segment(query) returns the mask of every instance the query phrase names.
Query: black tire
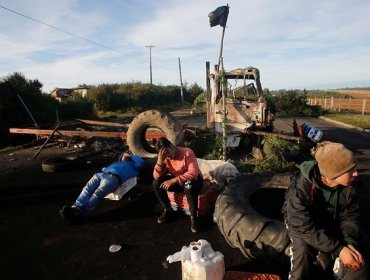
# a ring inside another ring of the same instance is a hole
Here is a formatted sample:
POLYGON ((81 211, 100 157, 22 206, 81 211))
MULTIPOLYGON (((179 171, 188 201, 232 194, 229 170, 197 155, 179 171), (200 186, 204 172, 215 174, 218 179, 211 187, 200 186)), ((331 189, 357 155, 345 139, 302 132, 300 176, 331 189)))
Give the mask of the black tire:
POLYGON ((78 159, 74 158, 57 157, 54 157, 46 159, 42 162, 42 170, 45 172, 49 172, 51 173, 61 171, 70 170, 76 166, 78 162, 78 159))
POLYGON ((168 113, 163 112, 158 110, 148 110, 136 116, 130 124, 127 134, 127 143, 131 151, 135 154, 142 157, 147 158, 152 158, 156 156, 156 153, 154 149, 147 141, 145 135, 148 128, 152 127, 159 128, 174 145, 178 145, 182 144, 184 136, 182 128, 180 123, 172 116, 168 113))
MULTIPOLYGON (((234 248, 239 248, 245 257, 250 260, 259 259, 266 261, 279 262, 283 264, 289 264, 289 259, 288 254, 290 242, 285 226, 282 220, 265 216, 255 209, 264 207, 253 202, 253 197, 257 192, 269 190, 281 191, 282 199, 278 212, 283 203, 284 192, 288 187, 290 183, 290 174, 276 174, 272 172, 266 172, 240 176, 229 185, 219 196, 216 202, 215 209, 215 218, 219 229, 230 246, 234 248)), ((272 201, 276 199, 275 195, 268 196, 264 195, 263 197, 272 201)))

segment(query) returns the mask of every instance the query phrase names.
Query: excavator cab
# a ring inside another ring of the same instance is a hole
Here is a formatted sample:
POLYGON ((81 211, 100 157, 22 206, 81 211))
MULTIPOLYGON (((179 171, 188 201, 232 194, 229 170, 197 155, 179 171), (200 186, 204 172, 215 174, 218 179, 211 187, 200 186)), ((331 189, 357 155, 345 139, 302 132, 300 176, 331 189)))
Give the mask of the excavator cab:
POLYGON ((216 133, 222 133, 222 123, 225 121, 227 137, 227 146, 231 147, 235 147, 239 145, 241 134, 252 127, 256 127, 267 128, 272 126, 273 115, 270 111, 269 105, 263 96, 263 92, 260 80, 259 70, 253 67, 241 68, 228 71, 217 71, 217 66, 211 74, 209 71, 209 64, 207 64, 207 127, 215 129, 216 133))

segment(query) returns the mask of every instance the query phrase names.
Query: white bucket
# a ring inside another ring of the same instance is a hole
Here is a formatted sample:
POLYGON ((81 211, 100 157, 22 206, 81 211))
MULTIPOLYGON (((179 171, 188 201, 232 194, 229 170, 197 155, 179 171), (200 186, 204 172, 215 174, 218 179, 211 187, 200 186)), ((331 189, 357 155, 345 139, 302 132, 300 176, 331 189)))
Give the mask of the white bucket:
POLYGON ((225 272, 224 257, 222 253, 213 251, 212 246, 205 240, 201 239, 196 242, 192 242, 190 245, 190 254, 191 258, 182 261, 182 280, 223 280, 224 278, 225 272))

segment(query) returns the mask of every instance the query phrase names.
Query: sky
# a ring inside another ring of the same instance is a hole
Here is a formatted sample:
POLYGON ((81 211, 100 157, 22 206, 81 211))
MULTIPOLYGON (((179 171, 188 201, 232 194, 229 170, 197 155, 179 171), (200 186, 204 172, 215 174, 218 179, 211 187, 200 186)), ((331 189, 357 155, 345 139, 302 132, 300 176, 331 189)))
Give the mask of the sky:
POLYGON ((49 92, 54 88, 72 88, 83 84, 96 85, 105 83, 150 82, 150 49, 152 60, 152 79, 154 84, 171 85, 180 85, 179 62, 180 57, 183 82, 191 85, 196 83, 205 89, 205 65, 208 60, 213 66, 218 60, 222 30, 220 26, 210 27, 208 14, 220 6, 229 5, 230 10, 224 37, 223 58, 225 70, 254 66, 260 70, 262 87, 272 90, 285 89, 323 89, 370 86, 370 1, 366 0, 261 0, 255 1, 235 0, 228 2, 216 0, 63 0, 56 1, 43 0, 0 0, 0 78, 4 78, 16 72, 22 73, 27 79, 36 79, 43 83, 43 92, 49 92))

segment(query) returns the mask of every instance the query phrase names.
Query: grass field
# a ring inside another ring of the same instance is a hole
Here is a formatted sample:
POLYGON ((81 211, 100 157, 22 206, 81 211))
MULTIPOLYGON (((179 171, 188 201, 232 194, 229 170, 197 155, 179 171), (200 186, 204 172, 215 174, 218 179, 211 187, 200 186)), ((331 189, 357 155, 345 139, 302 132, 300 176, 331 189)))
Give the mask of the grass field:
POLYGON ((346 90, 335 90, 335 92, 352 96, 352 98, 357 99, 369 99, 370 101, 370 90, 361 90, 350 89, 346 90))
POLYGON ((370 129, 370 115, 351 114, 349 113, 332 113, 324 115, 324 117, 338 121, 348 124, 352 125, 365 129, 370 129))

